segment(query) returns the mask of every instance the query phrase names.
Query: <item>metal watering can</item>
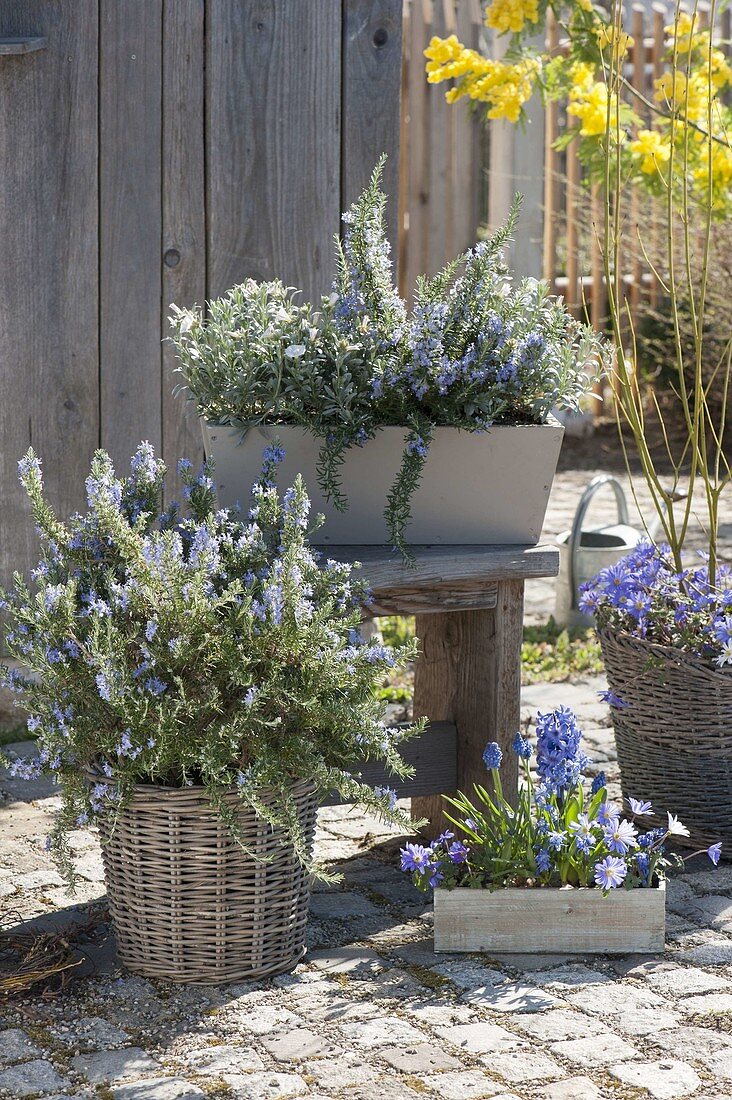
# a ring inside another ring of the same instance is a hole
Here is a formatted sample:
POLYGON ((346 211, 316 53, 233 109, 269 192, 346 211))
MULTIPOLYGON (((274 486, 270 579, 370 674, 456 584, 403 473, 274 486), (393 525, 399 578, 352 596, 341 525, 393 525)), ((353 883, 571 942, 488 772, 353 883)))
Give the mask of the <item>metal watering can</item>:
POLYGON ((560 567, 556 590, 555 619, 558 624, 572 628, 593 626, 594 619, 578 610, 579 588, 603 569, 613 564, 635 548, 644 536, 644 532, 630 526, 626 496, 620 482, 610 475, 599 475, 592 480, 581 497, 571 529, 560 534, 556 539, 560 554, 560 567), (587 511, 596 493, 607 485, 613 490, 617 508, 617 521, 614 525, 584 530, 583 526, 587 511))

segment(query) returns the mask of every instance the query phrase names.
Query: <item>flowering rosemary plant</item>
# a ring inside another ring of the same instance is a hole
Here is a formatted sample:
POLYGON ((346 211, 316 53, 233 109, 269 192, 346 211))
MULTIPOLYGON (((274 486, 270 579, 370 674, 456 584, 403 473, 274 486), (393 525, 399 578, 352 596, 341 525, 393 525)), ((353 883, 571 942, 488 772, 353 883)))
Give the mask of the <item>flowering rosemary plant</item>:
POLYGON ((642 543, 618 562, 606 568, 581 588, 580 607, 585 613, 594 615, 599 628, 628 633, 652 642, 681 649, 721 668, 732 667, 732 568, 718 565, 715 584, 711 583, 708 564, 676 573, 668 546, 659 548, 647 543, 642 543))
POLYGON ((346 449, 372 440, 382 426, 403 426, 406 433, 403 456, 384 509, 392 543, 405 554, 411 499, 421 477, 435 427, 444 425, 479 433, 498 423, 544 423, 555 406, 575 409, 604 360, 605 344, 590 328, 575 321, 544 283, 528 278, 514 285, 501 257, 518 217, 518 198, 505 227, 454 261, 435 278, 419 278, 410 312, 394 285, 384 221, 386 197, 381 189, 382 159, 363 194, 344 216, 344 240, 337 242, 337 270, 331 296, 323 299, 318 310, 296 303, 294 292, 279 282, 260 284, 250 280, 209 304, 207 312, 174 308, 172 319, 181 372, 190 395, 208 421, 240 427, 263 423, 301 425, 321 440, 320 484, 326 498, 341 510, 348 508, 339 473, 346 449))
POLYGON ((178 786, 203 785, 215 807, 236 835, 236 818, 223 795, 232 790, 272 826, 282 827, 302 862, 309 866, 308 848, 299 829, 289 781, 308 777, 322 794, 337 790, 345 801, 363 803, 385 819, 409 827, 390 789, 372 789, 358 779, 359 761, 378 758, 398 777, 410 774, 398 751, 398 742, 420 729, 391 730, 383 723, 384 707, 374 692, 389 671, 413 654, 409 646, 394 649, 361 639, 359 609, 366 588, 347 565, 323 559, 308 546, 309 501, 301 478, 280 497, 273 483, 275 467, 284 455, 276 445, 270 446, 247 516, 216 509, 213 483, 205 466, 196 477, 187 461, 179 463, 188 514, 174 504, 160 513, 165 470, 148 444, 140 444, 126 478, 117 478, 107 454, 97 451, 86 484, 88 511, 62 524, 44 499, 40 461, 31 450, 19 465, 44 550, 30 587, 16 574, 14 590, 4 594, 3 606, 9 618, 8 649, 28 671, 5 670, 5 681, 16 690, 38 744, 37 760, 11 763, 11 772, 30 779, 42 773, 56 777, 63 801, 50 843, 63 871, 74 880, 66 833, 103 815, 115 815, 138 783, 178 786), (260 799, 262 787, 273 791, 272 802, 260 799))
MULTIPOLYGON (((492 780, 492 792, 476 784, 474 802, 463 794, 447 799, 454 813, 447 816, 457 831, 447 830, 430 845, 409 844, 401 851, 401 865, 420 889, 466 887, 494 889, 512 886, 596 887, 605 893, 618 888, 646 888, 654 886, 673 868, 683 866, 685 860, 665 847, 673 836, 689 836, 687 828, 671 813, 664 828, 644 828, 643 818, 652 813, 652 804, 631 798, 627 817, 619 806, 609 800, 602 772, 588 785, 584 774, 590 762, 581 747, 582 734, 572 710, 562 707, 537 716, 535 770, 531 768, 532 745, 519 731, 512 744, 522 764, 522 782, 516 807, 504 797, 500 774, 502 751, 495 742, 487 745, 483 758, 492 780)), ((722 844, 714 844, 706 851, 715 866, 719 862, 722 844)))

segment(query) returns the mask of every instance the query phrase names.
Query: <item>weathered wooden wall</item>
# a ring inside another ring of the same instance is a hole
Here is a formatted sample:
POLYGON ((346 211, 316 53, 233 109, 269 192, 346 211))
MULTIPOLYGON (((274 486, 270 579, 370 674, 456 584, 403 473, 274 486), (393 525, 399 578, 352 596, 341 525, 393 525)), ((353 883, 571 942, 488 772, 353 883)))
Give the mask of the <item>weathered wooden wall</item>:
POLYGON ((172 466, 180 455, 200 456, 198 424, 173 397, 173 355, 164 340, 170 303, 190 304, 225 291, 236 279, 280 276, 312 297, 330 289, 333 239, 341 212, 363 187, 380 153, 389 152, 386 184, 393 197, 393 237, 397 239, 402 0, 57 0, 4 0, 0 6, 0 39, 46 36, 45 49, 0 58, 0 582, 31 565, 36 550, 28 510, 16 478, 16 461, 31 443, 43 457, 50 499, 63 515, 83 505, 84 477, 94 448, 104 446, 121 468, 140 439, 149 439, 172 466))
POLYGON ((445 100, 446 85, 429 85, 426 80, 424 51, 433 36, 446 37, 454 33, 468 47, 480 48, 482 17, 480 0, 404 0, 404 28, 399 248, 400 290, 408 299, 420 274, 435 274, 457 255, 475 244, 478 227, 487 219, 487 193, 485 168, 487 157, 486 129, 477 111, 471 112, 467 101, 451 106, 445 100))

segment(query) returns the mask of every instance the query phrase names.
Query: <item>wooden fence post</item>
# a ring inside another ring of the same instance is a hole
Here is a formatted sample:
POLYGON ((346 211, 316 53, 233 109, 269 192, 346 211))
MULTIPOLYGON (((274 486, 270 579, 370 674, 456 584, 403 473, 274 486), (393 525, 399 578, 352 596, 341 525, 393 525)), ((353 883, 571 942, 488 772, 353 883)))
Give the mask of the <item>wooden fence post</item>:
MULTIPOLYGON (((490 121, 489 140, 489 204, 488 219, 492 231, 504 224, 516 191, 523 195, 522 211, 514 242, 509 251, 511 265, 518 275, 541 278, 543 273, 542 249, 544 232, 543 224, 544 172, 539 169, 537 151, 544 148, 544 107, 538 100, 525 105, 526 121, 524 130, 507 120, 490 121)), ((509 36, 499 36, 493 33, 492 54, 497 60, 504 55, 509 43, 509 36)), ((534 40, 536 46, 543 49, 544 41, 534 40)))

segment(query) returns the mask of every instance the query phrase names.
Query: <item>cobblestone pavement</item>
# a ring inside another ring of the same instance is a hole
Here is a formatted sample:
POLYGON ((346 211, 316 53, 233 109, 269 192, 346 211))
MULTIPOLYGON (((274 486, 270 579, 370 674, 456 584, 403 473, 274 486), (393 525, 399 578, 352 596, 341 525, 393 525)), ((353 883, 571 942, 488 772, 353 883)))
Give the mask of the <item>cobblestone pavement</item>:
MULTIPOLYGON (((308 958, 294 973, 271 981, 201 989, 147 981, 121 973, 116 964, 111 939, 98 933, 87 948, 79 976, 55 999, 25 997, 0 1008, 0 1096, 98 1097, 104 1100, 185 1100, 203 1096, 266 1100, 290 1097, 407 1100, 414 1098, 530 1100, 696 1096, 700 1100, 732 1098, 732 867, 697 867, 669 885, 667 951, 662 957, 499 957, 433 954, 430 904, 395 867, 401 837, 361 814, 341 808, 322 811, 317 841, 318 856, 335 861, 345 877, 341 888, 316 889, 312 899, 308 958)), ((53 924, 85 919, 87 905, 104 895, 98 843, 83 830, 73 837, 82 884, 79 896, 69 897, 41 846, 56 801, 51 789, 3 780, 0 886, 3 907, 53 924)), ((589 753, 617 791, 617 770, 606 708, 597 699, 600 678, 569 685, 534 685, 524 690, 525 716, 561 700, 575 707, 583 724, 589 753)))
MULTIPOLYGON (((0 1096, 122 1100, 192 1100, 197 1097, 267 1100, 296 1097, 366 1100, 480 1100, 574 1100, 694 1097, 698 1100, 732 1100, 732 866, 693 865, 669 886, 666 953, 657 957, 604 957, 435 955, 432 948, 430 904, 396 868, 397 850, 404 839, 365 815, 342 807, 321 812, 316 854, 337 864, 345 879, 339 888, 316 889, 312 899, 308 957, 292 974, 269 981, 202 989, 148 981, 122 973, 116 964, 113 942, 103 922, 80 949, 82 962, 66 990, 56 998, 24 997, 0 1006, 0 1096)), ((0 911, 44 927, 65 928, 103 910, 103 876, 97 841, 81 829, 72 837, 82 884, 76 897, 70 897, 44 852, 43 841, 58 800, 47 784, 0 779, 0 911)), ((616 796, 618 775, 607 709, 597 698, 601 678, 566 685, 534 685, 523 690, 524 716, 562 701, 577 710, 595 768, 604 768, 616 796)), ((553 497, 547 533, 567 527, 580 490, 592 474, 562 474, 553 497)), ((551 588, 536 586, 528 600, 529 613, 545 618, 551 604, 551 588)))

